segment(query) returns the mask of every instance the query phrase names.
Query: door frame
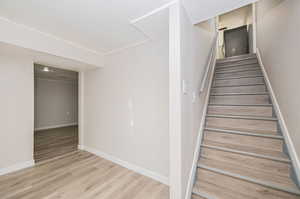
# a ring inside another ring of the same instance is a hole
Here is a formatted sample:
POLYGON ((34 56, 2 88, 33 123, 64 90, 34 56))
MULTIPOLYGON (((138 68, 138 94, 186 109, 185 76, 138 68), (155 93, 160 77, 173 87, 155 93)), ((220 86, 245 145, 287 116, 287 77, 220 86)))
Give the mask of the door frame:
POLYGON ((257 53, 257 23, 256 12, 257 14, 256 7, 256 3, 254 3, 256 2, 252 3, 252 19, 253 29, 252 27, 253 35, 253 53, 257 53))
MULTIPOLYGON (((78 99, 77 106, 78 110, 77 117, 78 123, 77 121, 78 131, 78 144, 77 148, 78 150, 82 150, 83 149, 84 131, 84 119, 83 121, 84 115, 84 72, 79 70, 71 70, 78 73, 78 93, 77 95, 78 99)), ((34 148, 35 125, 35 108, 36 110, 35 103, 35 91, 36 93, 35 84, 35 78, 34 73, 35 65, 40 63, 36 62, 32 62, 33 74, 33 120, 32 147, 32 155, 34 163, 35 164, 36 164, 34 156, 35 149, 34 148)), ((46 64, 44 63, 40 65, 43 65, 60 69, 66 70, 70 70, 70 69, 62 67, 57 66, 53 66, 50 64, 46 64)))

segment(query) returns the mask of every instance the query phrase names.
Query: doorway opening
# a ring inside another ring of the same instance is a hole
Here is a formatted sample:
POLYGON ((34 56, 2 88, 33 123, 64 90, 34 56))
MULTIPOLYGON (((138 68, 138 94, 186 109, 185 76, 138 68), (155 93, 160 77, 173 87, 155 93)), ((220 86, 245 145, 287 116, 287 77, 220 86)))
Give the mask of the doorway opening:
POLYGON ((255 50, 253 44, 254 29, 253 26, 253 11, 252 4, 250 4, 219 16, 218 25, 219 34, 218 49, 218 58, 223 58, 241 55, 245 54, 254 53, 255 50))
POLYGON ((34 158, 35 162, 39 162, 47 160, 70 153, 78 149, 78 72, 55 68, 38 64, 34 64, 34 158))

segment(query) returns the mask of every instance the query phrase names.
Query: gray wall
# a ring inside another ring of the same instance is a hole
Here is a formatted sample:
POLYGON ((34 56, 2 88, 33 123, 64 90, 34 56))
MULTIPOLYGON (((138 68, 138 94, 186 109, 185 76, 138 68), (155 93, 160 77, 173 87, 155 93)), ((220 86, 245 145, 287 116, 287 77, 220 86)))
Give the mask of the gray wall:
POLYGON ((47 79, 35 78, 35 129, 53 128, 66 125, 77 124, 78 120, 78 83, 71 81, 59 80, 47 79))
POLYGON ((300 78, 299 79, 300 71, 299 57, 300 51, 300 41, 299 37, 300 27, 300 0, 263 0, 258 2, 257 7, 257 41, 267 73, 269 77, 286 124, 291 138, 296 150, 298 158, 300 155, 300 110, 300 96, 299 92, 300 78))

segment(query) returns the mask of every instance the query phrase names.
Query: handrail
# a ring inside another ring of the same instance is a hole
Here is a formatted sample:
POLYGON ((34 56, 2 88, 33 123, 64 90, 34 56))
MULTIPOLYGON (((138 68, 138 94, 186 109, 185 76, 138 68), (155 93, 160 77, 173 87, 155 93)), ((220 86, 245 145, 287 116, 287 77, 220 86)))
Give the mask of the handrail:
POLYGON ((204 89, 206 81, 207 81, 208 75, 209 72, 212 64, 212 60, 215 59, 216 47, 217 42, 218 38, 218 33, 216 33, 211 50, 209 59, 208 64, 206 68, 206 69, 205 73, 201 82, 200 93, 202 93, 204 89))

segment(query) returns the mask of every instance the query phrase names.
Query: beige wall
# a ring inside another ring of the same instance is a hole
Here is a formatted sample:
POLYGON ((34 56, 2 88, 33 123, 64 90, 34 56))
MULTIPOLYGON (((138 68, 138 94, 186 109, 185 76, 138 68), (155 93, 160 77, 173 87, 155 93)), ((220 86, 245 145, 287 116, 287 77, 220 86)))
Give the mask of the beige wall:
POLYGON ((0 135, 0 170, 9 167, 24 163, 33 160, 33 131, 34 125, 33 112, 34 84, 33 63, 29 60, 12 54, 8 54, 4 51, 0 51, 0 90, 1 94, 0 113, 1 128, 0 135))
POLYGON ((235 28, 240 26, 247 25, 252 23, 252 9, 251 5, 249 5, 232 11, 222 15, 220 15, 219 20, 219 28, 226 27, 229 29, 235 28))
POLYGON ((299 79, 300 69, 299 61, 300 43, 299 35, 300 27, 300 0, 263 0, 258 2, 257 7, 257 45, 260 50, 265 67, 273 88, 289 132, 297 152, 298 158, 300 154, 300 103, 300 96, 299 92, 300 78, 299 79))
POLYGON ((161 177, 168 183, 169 167, 169 122, 168 108, 169 104, 168 91, 168 39, 152 41, 106 57, 106 67, 101 69, 93 70, 85 72, 84 79, 84 146, 92 148, 117 159, 137 166, 161 177))
POLYGON ((204 75, 208 60, 210 51, 212 47, 213 39, 215 32, 213 20, 210 20, 210 28, 204 27, 200 25, 196 26, 192 25, 184 8, 181 8, 180 18, 181 44, 181 64, 182 80, 186 83, 187 92, 182 94, 182 184, 183 196, 184 198, 190 174, 195 150, 197 138, 199 134, 199 130, 204 101, 204 95, 199 96, 200 86, 204 75))

